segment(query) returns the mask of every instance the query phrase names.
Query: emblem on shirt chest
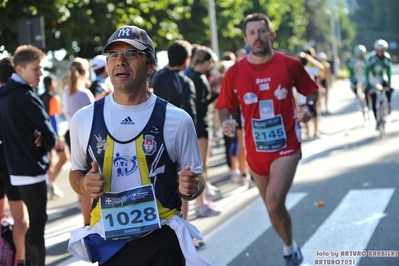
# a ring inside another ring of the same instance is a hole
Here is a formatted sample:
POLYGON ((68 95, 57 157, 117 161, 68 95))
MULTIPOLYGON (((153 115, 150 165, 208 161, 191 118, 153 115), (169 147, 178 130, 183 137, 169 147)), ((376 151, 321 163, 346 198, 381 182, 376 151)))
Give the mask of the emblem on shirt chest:
POLYGON ((154 154, 157 148, 157 144, 154 139, 155 137, 151 135, 145 135, 142 144, 142 149, 144 153, 146 156, 150 156, 154 154))
POLYGON ((113 161, 113 163, 116 168, 116 172, 118 177, 124 177, 129 175, 133 173, 138 167, 137 156, 129 156, 127 151, 126 154, 122 156, 121 155, 120 153, 115 153, 116 157, 113 161))
POLYGON ((286 99, 288 92, 286 88, 281 88, 281 84, 280 83, 278 87, 274 92, 274 94, 277 99, 280 100, 286 99))
POLYGON ((106 140, 101 138, 100 133, 98 136, 94 135, 97 141, 96 148, 97 146, 97 154, 99 154, 102 152, 100 151, 105 151, 106 147, 109 145, 106 141, 106 140))

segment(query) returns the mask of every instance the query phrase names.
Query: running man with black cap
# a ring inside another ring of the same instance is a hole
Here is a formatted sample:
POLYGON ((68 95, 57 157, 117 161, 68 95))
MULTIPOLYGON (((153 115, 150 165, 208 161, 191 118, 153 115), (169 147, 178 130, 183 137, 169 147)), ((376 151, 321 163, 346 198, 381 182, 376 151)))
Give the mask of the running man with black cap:
POLYGON ((205 183, 202 173, 202 163, 194 126, 192 119, 186 112, 151 93, 148 87, 148 79, 155 67, 155 49, 152 41, 144 30, 134 26, 124 26, 116 31, 109 39, 103 51, 107 58, 107 66, 114 89, 113 93, 76 112, 71 121, 72 163, 69 177, 72 188, 79 194, 91 197, 95 200, 91 214, 90 226, 72 232, 68 250, 76 257, 86 261, 97 262, 101 265, 144 265, 187 265, 211 265, 198 255, 191 238, 203 239, 201 235, 195 227, 180 217, 181 198, 192 200, 202 193, 205 183))

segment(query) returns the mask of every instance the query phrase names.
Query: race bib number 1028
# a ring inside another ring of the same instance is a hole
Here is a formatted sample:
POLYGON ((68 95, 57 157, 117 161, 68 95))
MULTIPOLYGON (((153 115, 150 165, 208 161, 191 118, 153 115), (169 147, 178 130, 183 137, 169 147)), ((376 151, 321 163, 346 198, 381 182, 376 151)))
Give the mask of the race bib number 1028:
POLYGON ((101 213, 104 227, 104 233, 106 240, 116 240, 134 238, 147 232, 161 228, 160 227, 160 221, 153 188, 152 184, 148 185, 142 186, 133 189, 117 193, 108 192, 104 196, 100 198, 101 213))

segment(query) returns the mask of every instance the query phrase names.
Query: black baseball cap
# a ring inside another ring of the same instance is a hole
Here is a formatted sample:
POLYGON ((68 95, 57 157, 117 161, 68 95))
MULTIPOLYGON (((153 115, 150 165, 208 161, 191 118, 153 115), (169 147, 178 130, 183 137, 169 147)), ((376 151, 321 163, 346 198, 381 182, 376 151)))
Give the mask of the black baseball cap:
POLYGON ((103 49, 103 53, 107 51, 112 43, 119 42, 124 42, 129 44, 133 46, 137 49, 143 51, 148 49, 151 54, 155 57, 155 50, 154 45, 151 39, 148 35, 146 31, 138 27, 134 26, 123 26, 114 32, 110 38, 108 39, 107 43, 103 49))

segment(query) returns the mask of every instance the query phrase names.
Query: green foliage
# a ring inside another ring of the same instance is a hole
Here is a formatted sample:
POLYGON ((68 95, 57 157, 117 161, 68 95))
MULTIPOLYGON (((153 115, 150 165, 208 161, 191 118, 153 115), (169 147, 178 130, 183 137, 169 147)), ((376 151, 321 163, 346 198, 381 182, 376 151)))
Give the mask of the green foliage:
POLYGON ((18 19, 24 19, 43 16, 46 40, 47 50, 57 50, 63 48, 68 51, 68 55, 84 57, 91 57, 100 53, 108 38, 118 27, 125 25, 136 25, 147 30, 158 48, 166 48, 173 40, 183 38, 176 22, 184 18, 189 18, 191 14, 191 1, 186 1, 188 6, 183 6, 176 0, 169 1, 167 0, 157 1, 145 0, 120 2, 115 0, 60 0, 52 1, 46 0, 40 1, 13 0, 0 7, 3 18, 0 22, 0 44, 4 45, 7 50, 13 52, 18 45, 17 24, 18 19))
POLYGON ((293 55, 304 45, 306 41, 303 37, 307 30, 306 28, 308 24, 308 17, 304 5, 305 0, 297 0, 295 1, 276 1, 276 4, 273 6, 269 6, 269 10, 267 12, 270 16, 274 28, 277 33, 276 39, 274 43, 274 48, 282 50, 287 53, 293 55), (280 14, 276 13, 276 9, 280 11, 280 14))
MULTIPOLYGON (((379 0, 364 0, 360 1, 357 1, 354 11, 351 15, 352 22, 355 22, 356 28, 356 37, 352 45, 361 44, 365 45, 367 47, 368 51, 373 50, 374 41, 378 39, 384 39, 391 44, 395 42, 399 45, 399 18, 398 14, 399 6, 399 1, 395 0, 386 0, 382 2, 379 0)), ((389 51, 392 55, 399 56, 399 49, 397 48, 391 47, 389 51)))
MULTIPOLYGON (((211 46, 211 38, 208 0, 95 0, 17 0, 9 1, 5 0, 0 5, 0 10, 2 17, 0 24, 0 46, 12 53, 18 45, 17 20, 43 16, 47 50, 58 50, 62 48, 68 52, 68 56, 78 56, 88 58, 100 53, 110 35, 119 27, 125 25, 136 25, 145 29, 154 41, 157 50, 165 50, 171 42, 177 39, 185 39, 192 43, 211 46)), ((225 51, 235 51, 244 46, 242 25, 246 15, 257 11, 268 15, 277 34, 273 44, 275 48, 290 54, 294 54, 300 50, 311 40, 315 40, 318 46, 327 51, 331 51, 331 33, 329 25, 329 19, 326 13, 328 0, 255 0, 251 1, 241 0, 215 0, 219 48, 221 53, 225 51)), ((342 47, 350 45, 354 35, 353 26, 343 12, 341 16, 342 34, 342 47)), ((396 17, 393 16, 386 23, 394 24, 396 17)), ((364 0, 365 2, 376 2, 372 0, 364 0)))

